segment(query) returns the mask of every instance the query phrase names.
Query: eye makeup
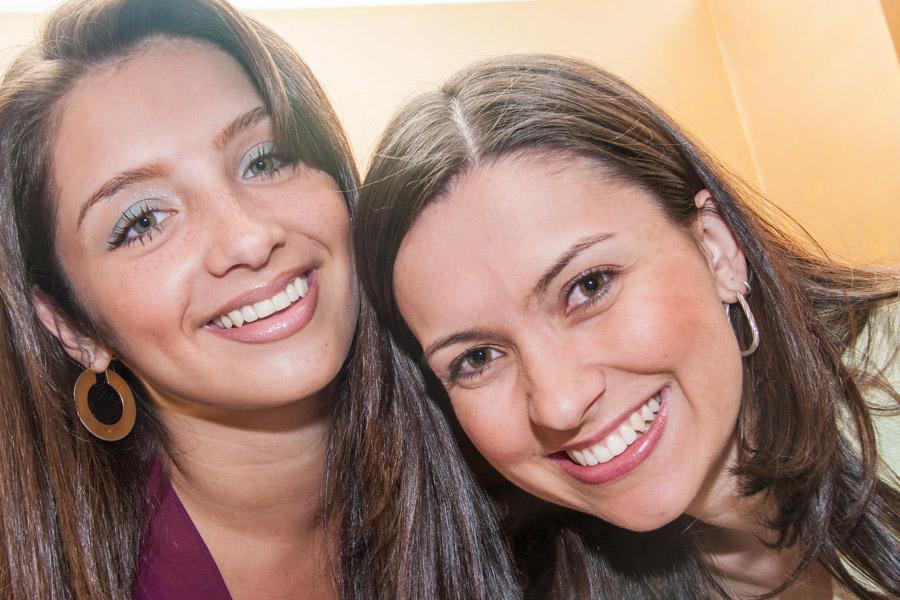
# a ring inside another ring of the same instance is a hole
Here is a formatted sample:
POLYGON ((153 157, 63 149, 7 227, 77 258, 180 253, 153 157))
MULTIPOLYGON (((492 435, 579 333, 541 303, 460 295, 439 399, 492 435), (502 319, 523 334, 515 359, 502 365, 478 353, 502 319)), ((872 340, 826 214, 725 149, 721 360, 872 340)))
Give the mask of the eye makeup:
POLYGON ((171 211, 153 206, 153 200, 143 200, 132 205, 123 212, 113 227, 107 242, 108 250, 112 250, 138 242, 145 243, 152 240, 154 234, 159 233, 164 227, 166 222, 171 215, 171 211))

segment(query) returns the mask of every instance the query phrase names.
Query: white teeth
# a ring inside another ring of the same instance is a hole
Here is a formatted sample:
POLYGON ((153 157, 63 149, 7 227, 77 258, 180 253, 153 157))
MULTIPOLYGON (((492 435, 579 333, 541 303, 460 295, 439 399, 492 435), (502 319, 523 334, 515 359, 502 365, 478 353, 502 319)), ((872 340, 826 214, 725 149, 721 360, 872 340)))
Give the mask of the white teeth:
POLYGON ((257 314, 260 319, 264 318, 269 316, 275 312, 275 308, 272 300, 267 299, 253 304, 253 307, 257 314))
POLYGON ((286 291, 280 293, 273 297, 272 302, 275 311, 279 311, 284 309, 288 307, 291 303, 286 291))
POLYGON ((637 438, 637 435, 634 429, 630 425, 626 424, 622 424, 617 431, 627 445, 631 445, 637 438))
POLYGON ((241 311, 235 310, 230 312, 227 316, 232 322, 235 327, 239 327, 243 324, 245 320, 241 311))
POLYGON ((627 447, 626 443, 618 434, 613 434, 607 438, 606 443, 610 452, 615 456, 617 456, 623 453, 627 447))
POLYGON ((659 396, 657 395, 638 409, 610 435, 602 441, 588 448, 567 451, 568 457, 574 462, 582 466, 593 466, 597 464, 608 462, 625 451, 627 447, 633 443, 650 428, 660 408, 659 396))
POLYGON ((296 290, 300 297, 304 297, 308 291, 308 280, 304 277, 299 277, 293 281, 296 290))
POLYGON ((643 431, 646 419, 642 417, 640 413, 635 412, 629 417, 628 424, 634 431, 643 431))
POLYGON ((246 323, 251 323, 259 319, 263 319, 287 308, 293 303, 303 298, 309 291, 308 281, 306 276, 296 278, 286 285, 285 289, 279 292, 272 297, 231 311, 225 315, 221 315, 212 320, 212 324, 224 329, 240 327, 246 323))
POLYGON ((594 453, 600 463, 604 463, 608 462, 612 460, 613 456, 606 447, 601 444, 594 447, 594 453))

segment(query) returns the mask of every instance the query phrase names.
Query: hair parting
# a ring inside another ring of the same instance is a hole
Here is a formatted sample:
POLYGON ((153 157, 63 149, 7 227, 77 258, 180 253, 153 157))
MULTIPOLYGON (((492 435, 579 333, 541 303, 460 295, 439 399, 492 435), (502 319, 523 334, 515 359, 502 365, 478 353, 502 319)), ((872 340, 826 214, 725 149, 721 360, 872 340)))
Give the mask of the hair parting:
MULTIPOLYGON (((747 300, 764 337, 758 350, 744 361, 744 388, 737 431, 739 454, 736 472, 743 494, 767 493, 774 499, 778 510, 767 524, 776 536, 776 549, 798 544, 803 558, 787 583, 767 596, 783 592, 812 562, 820 561, 837 581, 864 599, 900 596, 900 495, 895 478, 878 462, 872 416, 882 410, 898 411, 898 395, 870 360, 867 348, 853 361, 844 358, 872 331, 879 308, 900 300, 900 275, 838 264, 795 239, 765 217, 754 194, 719 165, 655 105, 617 77, 580 60, 548 55, 521 55, 488 60, 458 72, 436 91, 413 98, 394 118, 378 144, 361 195, 355 238, 360 277, 375 309, 410 365, 419 365, 421 350, 399 311, 393 289, 394 265, 404 237, 424 208, 441 199, 460 177, 474 168, 511 155, 589 157, 608 174, 651 191, 671 223, 687 228, 699 215, 693 197, 705 188, 743 252, 754 280, 747 300), (876 387, 885 399, 881 410, 866 400, 876 387)), ((621 585, 632 591, 605 597, 686 597, 729 594, 714 576, 690 528, 642 534, 607 530, 597 536, 598 520, 556 511, 557 519, 536 531, 534 520, 506 519, 526 589, 533 586, 556 598, 597 598, 596 581, 610 591, 621 585), (655 582, 632 573, 627 551, 612 557, 609 545, 645 553, 660 538, 679 551, 658 556, 655 582), (550 567, 531 553, 557 557, 550 567)), ((490 492, 508 515, 515 515, 519 494, 502 495, 498 487, 490 492)), ((750 340, 747 322, 734 310, 731 319, 740 340, 750 340)), ((447 402, 442 390, 435 388, 418 402, 447 402)))

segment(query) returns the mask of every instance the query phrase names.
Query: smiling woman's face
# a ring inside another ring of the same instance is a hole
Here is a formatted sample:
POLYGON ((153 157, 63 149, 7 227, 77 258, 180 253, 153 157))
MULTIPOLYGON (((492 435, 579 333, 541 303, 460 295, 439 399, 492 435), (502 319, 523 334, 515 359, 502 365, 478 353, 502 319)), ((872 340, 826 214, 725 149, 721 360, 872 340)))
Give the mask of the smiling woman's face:
POLYGON ((592 514, 632 530, 656 529, 685 512, 702 512, 703 497, 717 484, 732 445, 742 386, 739 350, 722 302, 734 302, 744 261, 724 223, 713 213, 704 213, 690 231, 671 225, 651 193, 607 177, 589 160, 531 155, 506 158, 470 171, 418 216, 398 254, 394 281, 399 310, 426 353, 425 360, 445 385, 461 426, 490 463, 515 484, 551 502, 592 514))
POLYGON ((62 267, 79 301, 114 341, 114 352, 155 390, 171 398, 230 407, 276 406, 319 393, 336 376, 349 348, 355 325, 357 301, 350 256, 349 218, 343 197, 328 174, 302 165, 285 165, 272 152, 273 126, 250 79, 232 58, 211 46, 185 40, 164 40, 151 43, 126 61, 85 74, 63 100, 53 145, 53 173, 57 196, 57 244, 62 267))

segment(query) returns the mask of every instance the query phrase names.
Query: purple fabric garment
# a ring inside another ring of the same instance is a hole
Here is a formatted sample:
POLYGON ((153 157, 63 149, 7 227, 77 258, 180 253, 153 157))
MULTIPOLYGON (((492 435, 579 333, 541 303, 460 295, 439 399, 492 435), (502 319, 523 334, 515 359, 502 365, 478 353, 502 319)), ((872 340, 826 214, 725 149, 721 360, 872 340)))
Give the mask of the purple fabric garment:
POLYGON ((148 479, 148 492, 155 510, 141 544, 140 561, 133 591, 133 600, 232 600, 227 587, 208 549, 164 472, 160 461, 154 461, 148 479))

